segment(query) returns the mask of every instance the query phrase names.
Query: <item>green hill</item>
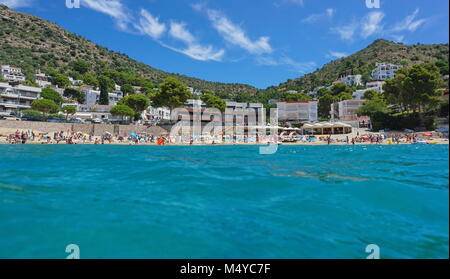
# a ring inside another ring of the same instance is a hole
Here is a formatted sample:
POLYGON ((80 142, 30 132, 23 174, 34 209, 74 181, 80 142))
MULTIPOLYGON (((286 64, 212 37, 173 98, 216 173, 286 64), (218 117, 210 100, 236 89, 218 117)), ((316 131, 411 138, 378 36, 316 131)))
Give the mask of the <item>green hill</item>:
POLYGON ((405 45, 401 43, 397 43, 382 39, 378 39, 366 48, 350 56, 332 61, 322 67, 314 72, 293 80, 289 80, 273 89, 286 90, 308 91, 319 86, 327 86, 340 77, 350 74, 362 74, 366 79, 370 77, 371 72, 375 67, 376 63, 381 62, 409 66, 416 64, 431 62, 444 61, 448 66, 449 56, 449 44, 434 44, 426 45, 422 44, 410 45, 405 45))
POLYGON ((7 64, 22 68, 27 76, 31 79, 38 68, 43 71, 57 70, 70 76, 72 69, 71 64, 76 61, 85 61, 89 66, 90 71, 94 74, 98 74, 105 70, 125 71, 134 73, 157 84, 161 82, 168 76, 174 76, 189 86, 202 91, 208 90, 223 98, 231 98, 241 101, 260 101, 266 103, 269 99, 278 97, 276 92, 291 90, 308 91, 316 87, 331 85, 338 77, 350 74, 362 74, 367 80, 376 62, 384 62, 409 66, 417 63, 444 61, 448 69, 449 51, 449 44, 413 45, 406 45, 381 39, 375 41, 366 48, 350 56, 332 61, 314 72, 293 80, 289 80, 277 86, 270 87, 266 90, 260 90, 250 85, 229 83, 211 82, 182 75, 168 73, 131 59, 125 54, 121 54, 108 49, 67 31, 55 24, 37 17, 12 10, 0 4, 0 59, 0 64, 7 64))
POLYGON ((43 71, 56 70, 69 74, 71 62, 80 60, 86 62, 93 73, 98 73, 105 69, 118 70, 116 71, 130 70, 140 76, 148 79, 155 83, 159 83, 169 76, 174 76, 189 86, 199 90, 210 90, 219 95, 234 95, 240 93, 255 95, 258 90, 254 87, 242 84, 231 84, 206 81, 178 74, 167 73, 131 59, 126 55, 111 51, 79 36, 69 32, 55 24, 45 20, 28 14, 20 13, 0 4, 0 64, 8 64, 14 66, 21 67, 26 75, 31 78, 38 68, 43 71))

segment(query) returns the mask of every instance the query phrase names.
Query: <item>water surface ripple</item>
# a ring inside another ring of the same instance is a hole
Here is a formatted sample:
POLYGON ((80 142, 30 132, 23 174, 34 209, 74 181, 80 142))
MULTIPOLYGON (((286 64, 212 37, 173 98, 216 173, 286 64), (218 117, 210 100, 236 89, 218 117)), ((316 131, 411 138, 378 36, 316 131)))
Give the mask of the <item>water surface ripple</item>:
POLYGON ((0 149, 0 258, 66 258, 65 247, 73 243, 81 246, 81 258, 366 258, 365 247, 373 243, 381 247, 381 258, 448 258, 449 231, 449 175, 448 146, 281 146, 275 155, 259 155, 257 146, 156 147, 140 146, 15 146, 2 145, 0 149))

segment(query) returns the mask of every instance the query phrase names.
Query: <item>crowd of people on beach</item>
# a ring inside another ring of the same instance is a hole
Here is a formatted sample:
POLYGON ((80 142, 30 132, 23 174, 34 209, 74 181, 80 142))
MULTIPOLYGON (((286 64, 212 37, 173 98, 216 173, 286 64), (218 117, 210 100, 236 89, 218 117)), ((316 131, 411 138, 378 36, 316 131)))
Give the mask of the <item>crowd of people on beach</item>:
POLYGON ((134 145, 145 144, 168 145, 166 144, 181 145, 208 144, 214 145, 217 144, 282 144, 286 143, 309 144, 346 144, 350 145, 363 144, 405 144, 428 143, 433 140, 431 133, 402 133, 386 135, 387 134, 368 134, 360 135, 359 132, 353 137, 342 135, 336 136, 328 135, 324 136, 308 135, 299 135, 292 137, 285 137, 277 135, 270 135, 264 136, 258 135, 250 137, 246 135, 238 136, 228 135, 206 136, 156 136, 143 133, 139 134, 131 133, 127 135, 123 135, 113 136, 110 132, 105 132, 102 136, 97 136, 80 132, 66 131, 60 131, 52 133, 37 133, 32 130, 20 131, 16 129, 16 133, 5 136, 6 142, 12 144, 26 144, 28 143, 41 144, 130 144, 134 145))
POLYGON ((418 133, 406 134, 393 134, 389 135, 383 134, 373 134, 360 136, 358 132, 357 136, 350 139, 348 135, 346 138, 342 139, 341 138, 333 139, 331 135, 318 138, 322 141, 326 141, 328 145, 332 143, 336 143, 353 144, 351 145, 360 144, 395 144, 411 144, 422 143, 427 140, 432 140, 432 134, 428 134, 425 136, 420 137, 418 133))
POLYGON ((29 143, 48 144, 100 144, 127 143, 133 144, 146 143, 156 143, 161 146, 167 142, 167 138, 163 137, 149 136, 129 136, 125 138, 124 136, 118 136, 116 137, 107 132, 100 136, 96 136, 93 134, 87 134, 79 132, 68 131, 66 132, 62 131, 51 133, 37 133, 32 130, 21 131, 17 130, 15 133, 4 136, 0 135, 0 138, 5 137, 8 144, 25 144, 29 143))

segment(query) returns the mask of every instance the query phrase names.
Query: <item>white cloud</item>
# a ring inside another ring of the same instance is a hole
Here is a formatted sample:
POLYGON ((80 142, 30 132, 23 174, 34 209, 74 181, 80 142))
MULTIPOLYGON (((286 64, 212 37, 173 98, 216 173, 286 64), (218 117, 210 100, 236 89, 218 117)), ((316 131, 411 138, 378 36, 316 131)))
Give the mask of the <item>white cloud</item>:
POLYGON ((139 21, 139 25, 135 25, 135 26, 138 30, 154 39, 159 39, 163 34, 166 30, 166 25, 163 23, 159 23, 159 18, 152 16, 152 14, 146 10, 142 9, 140 13, 141 16, 139 21))
POLYGON ((331 29, 331 32, 339 35, 342 40, 353 40, 355 34, 358 28, 358 24, 357 22, 353 22, 350 24, 337 27, 331 29))
POLYGON ((328 8, 326 11, 328 17, 331 17, 335 14, 336 10, 331 8, 328 8))
POLYGON ((283 3, 293 4, 295 5, 304 6, 304 0, 282 0, 283 3))
POLYGON ((420 19, 416 19, 420 10, 418 7, 412 14, 407 16, 402 20, 390 28, 385 28, 383 22, 385 15, 383 12, 379 11, 370 12, 360 20, 355 20, 350 24, 331 28, 331 32, 339 35, 342 40, 354 40, 357 34, 359 34, 361 38, 366 39, 369 37, 374 35, 389 36, 398 42, 404 42, 405 36, 402 32, 406 31, 413 32, 429 20, 424 18, 420 19))
POLYGON ((81 4, 89 8, 108 15, 115 19, 118 26, 121 30, 126 30, 132 18, 126 11, 125 7, 120 0, 81 0, 81 4))
POLYGON ((174 38, 181 41, 187 45, 187 47, 183 49, 173 47, 163 44, 164 46, 169 48, 173 50, 184 54, 194 59, 202 61, 206 61, 210 60, 217 61, 221 61, 225 53, 224 49, 217 50, 213 47, 209 45, 205 46, 198 43, 196 38, 192 34, 189 30, 186 29, 186 23, 171 22, 169 34, 174 38))
POLYGON ((301 62, 295 61, 292 59, 286 56, 285 56, 283 57, 282 57, 280 62, 285 65, 287 65, 289 66, 297 72, 300 73, 306 73, 310 72, 316 68, 317 64, 314 62, 301 62))
POLYGON ((28 7, 32 5, 32 0, 0 0, 0 4, 3 4, 13 9, 23 7, 28 7))
POLYGON ((405 36, 401 35, 391 35, 391 36, 395 42, 404 42, 405 36))
POLYGON ((372 12, 365 16, 362 21, 361 34, 363 38, 367 38, 372 35, 375 34, 382 32, 383 28, 381 24, 382 21, 384 17, 385 16, 383 12, 376 11, 378 12, 372 12))
POLYGON ((225 53, 225 51, 221 49, 222 50, 216 50, 211 46, 204 46, 197 44, 188 45, 187 48, 182 49, 167 45, 167 44, 162 43, 161 45, 176 52, 181 53, 190 57, 196 60, 203 61, 222 61, 222 59, 225 53))
POLYGON ((258 65, 271 66, 278 66, 279 64, 279 62, 272 57, 266 56, 259 56, 255 59, 258 65))
POLYGON ((348 54, 341 52, 334 51, 330 51, 328 55, 326 56, 329 58, 340 58, 347 57, 348 55, 348 54))
POLYGON ((314 62, 298 62, 287 56, 284 55, 279 58, 275 58, 271 56, 257 56, 255 59, 258 65, 267 66, 287 66, 296 72, 302 74, 310 72, 316 68, 317 64, 314 62))
POLYGON ((406 17, 400 22, 395 25, 392 29, 393 32, 409 31, 412 32, 416 31, 417 29, 427 21, 427 19, 421 19, 415 20, 420 10, 418 7, 412 14, 406 17))
POLYGON ((212 23, 214 28, 219 32, 225 40, 231 44, 236 45, 244 49, 253 54, 258 54, 271 53, 273 50, 269 42, 270 38, 265 36, 261 37, 257 40, 253 41, 249 38, 241 27, 237 25, 232 22, 223 14, 220 11, 208 9, 207 14, 209 19, 212 23))
POLYGON ((113 17, 121 30, 127 31, 131 31, 129 27, 130 26, 134 27, 133 31, 137 30, 139 35, 147 35, 162 46, 172 50, 186 55, 194 59, 202 61, 207 61, 211 60, 220 62, 225 53, 225 50, 216 50, 213 46, 207 45, 205 46, 200 44, 196 38, 185 28, 185 24, 173 22, 171 23, 169 33, 170 36, 183 42, 187 46, 184 48, 178 48, 170 45, 163 41, 163 37, 167 30, 167 27, 165 23, 161 22, 159 18, 152 15, 148 10, 142 9, 137 17, 133 17, 127 10, 120 0, 83 0, 82 2, 84 6, 113 17))
POLYGON ((192 43, 196 40, 195 39, 191 33, 185 28, 186 24, 184 23, 182 23, 172 22, 170 26, 170 35, 175 38, 185 42, 186 43, 192 43))
POLYGON ((191 6, 193 9, 194 10, 198 12, 202 11, 204 7, 204 4, 202 3, 193 3, 195 4, 191 4, 191 6))
POLYGON ((354 40, 359 33, 361 37, 365 39, 373 35, 378 34, 383 34, 383 28, 382 21, 384 18, 384 13, 379 11, 374 12, 370 12, 360 20, 355 19, 349 24, 331 28, 331 32, 340 36, 341 39, 350 41, 354 40))
POLYGON ((321 13, 313 14, 306 18, 301 21, 304 23, 313 23, 322 20, 322 19, 331 18, 334 16, 335 12, 335 10, 331 8, 329 8, 323 13, 321 13))

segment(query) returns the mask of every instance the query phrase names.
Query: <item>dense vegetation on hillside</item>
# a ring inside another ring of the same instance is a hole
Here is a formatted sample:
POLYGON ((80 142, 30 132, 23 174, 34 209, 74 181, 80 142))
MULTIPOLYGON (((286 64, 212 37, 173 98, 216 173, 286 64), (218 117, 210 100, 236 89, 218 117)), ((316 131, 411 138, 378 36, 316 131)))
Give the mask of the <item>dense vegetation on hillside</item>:
POLYGON ((69 82, 66 76, 83 80, 86 84, 98 87, 100 81, 108 78, 120 85, 127 95, 135 92, 132 86, 141 86, 146 94, 151 94, 151 88, 163 82, 167 77, 172 76, 189 86, 207 93, 211 93, 223 99, 231 99, 241 102, 259 102, 267 104, 270 99, 295 101, 310 100, 304 93, 320 86, 328 86, 339 77, 350 74, 362 74, 364 82, 370 79, 371 72, 377 62, 383 62, 397 64, 407 67, 417 64, 434 63, 439 67, 442 75, 448 74, 449 48, 448 44, 417 45, 406 45, 381 39, 377 40, 366 48, 350 56, 332 61, 314 72, 293 80, 263 90, 259 90, 249 85, 210 82, 181 75, 167 73, 131 59, 124 54, 116 53, 63 29, 55 24, 31 15, 19 13, 8 8, 0 4, 0 64, 8 64, 22 68, 30 83, 33 79, 33 75, 38 69, 52 76, 57 85, 65 87, 69 82), (285 93, 290 90, 295 90, 302 93, 285 93))
POLYGON ((286 90, 308 91, 320 86, 329 86, 334 81, 340 77, 351 74, 359 74, 363 75, 363 80, 367 81, 370 77, 371 72, 375 67, 375 63, 385 62, 409 67, 415 64, 430 63, 434 63, 441 60, 446 66, 448 75, 449 48, 449 44, 438 44, 424 45, 420 44, 412 45, 406 45, 389 41, 382 39, 378 39, 366 48, 350 56, 335 60, 325 65, 320 69, 297 79, 286 81, 273 89, 286 90))
POLYGON ((14 66, 21 67, 28 78, 32 79, 33 74, 39 69, 44 72, 57 71, 77 79, 80 71, 73 72, 75 62, 81 61, 87 64, 87 72, 96 75, 106 70, 122 72, 132 76, 138 76, 142 78, 136 79, 133 85, 142 86, 142 79, 147 79, 156 84, 160 83, 169 76, 173 76, 196 90, 208 90, 222 96, 234 96, 239 93, 244 93, 248 95, 256 95, 257 89, 249 85, 237 84, 230 84, 206 81, 177 74, 171 74, 151 67, 131 59, 127 55, 114 52, 67 31, 55 24, 31 15, 20 13, 10 9, 0 3, 0 64, 8 64, 14 66))

